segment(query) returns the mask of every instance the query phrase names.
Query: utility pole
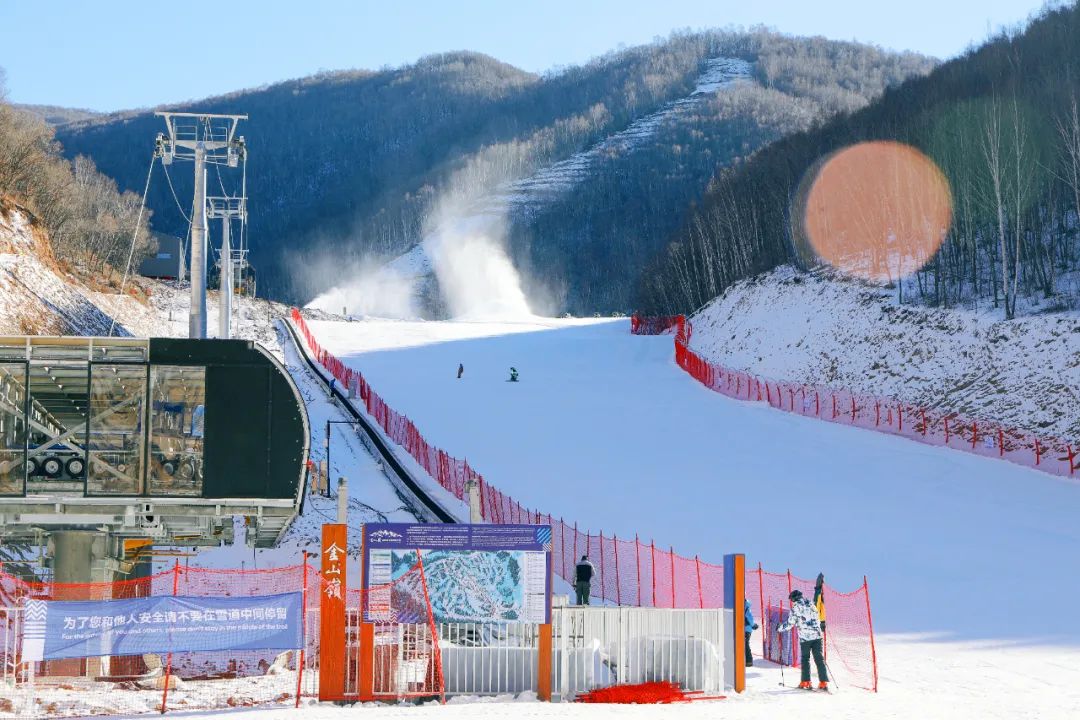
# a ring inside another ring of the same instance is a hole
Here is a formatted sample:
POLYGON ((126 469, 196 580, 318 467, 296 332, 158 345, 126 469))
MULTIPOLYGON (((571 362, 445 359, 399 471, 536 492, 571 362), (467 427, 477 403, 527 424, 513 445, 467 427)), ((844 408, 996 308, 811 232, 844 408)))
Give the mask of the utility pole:
POLYGON ((157 148, 165 165, 171 164, 174 159, 192 160, 195 166, 194 199, 191 233, 191 303, 189 321, 189 338, 207 338, 206 291, 207 203, 206 188, 206 165, 226 165, 234 168, 239 166, 242 157, 246 163, 246 146, 243 136, 236 137, 236 129, 240 120, 247 120, 247 115, 230 115, 199 113, 156 112, 167 124, 168 134, 158 133, 157 148))

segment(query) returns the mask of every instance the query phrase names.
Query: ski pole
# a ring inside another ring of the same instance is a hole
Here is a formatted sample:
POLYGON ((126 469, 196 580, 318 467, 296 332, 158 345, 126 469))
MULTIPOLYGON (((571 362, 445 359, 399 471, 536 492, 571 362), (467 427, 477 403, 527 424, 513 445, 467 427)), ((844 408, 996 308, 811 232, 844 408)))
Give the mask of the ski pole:
POLYGON ((838 689, 839 687, 838 683, 836 683, 836 677, 831 668, 828 664, 827 661, 823 659, 827 671, 828 673, 830 682, 838 689))
POLYGON ((784 664, 782 639, 783 635, 779 629, 777 631, 777 638, 779 654, 779 662, 782 680, 780 685, 787 688, 784 673, 784 664))

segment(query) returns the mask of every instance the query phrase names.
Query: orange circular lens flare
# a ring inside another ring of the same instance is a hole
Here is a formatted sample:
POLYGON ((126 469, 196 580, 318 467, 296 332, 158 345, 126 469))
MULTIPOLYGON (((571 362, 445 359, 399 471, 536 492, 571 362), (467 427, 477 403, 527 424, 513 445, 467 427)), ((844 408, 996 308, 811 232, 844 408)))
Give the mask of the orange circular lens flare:
POLYGON ((910 275, 925 265, 935 254, 948 233, 952 214, 952 200, 948 181, 934 162, 915 148, 897 142, 876 141, 858 144, 840 151, 827 160, 817 173, 806 199, 803 223, 807 239, 820 259, 849 274, 875 281, 892 282, 910 275))

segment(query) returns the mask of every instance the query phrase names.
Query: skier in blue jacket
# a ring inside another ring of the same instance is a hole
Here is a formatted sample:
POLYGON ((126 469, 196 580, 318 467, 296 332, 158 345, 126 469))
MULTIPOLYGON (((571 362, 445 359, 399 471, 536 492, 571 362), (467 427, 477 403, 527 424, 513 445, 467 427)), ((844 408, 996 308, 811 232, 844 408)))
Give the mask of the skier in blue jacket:
POLYGON ((789 598, 792 604, 787 620, 777 627, 777 633, 786 632, 793 627, 797 628, 801 654, 801 680, 799 688, 811 690, 810 671, 810 660, 812 655, 819 679, 818 690, 828 690, 828 677, 823 654, 823 629, 818 610, 809 600, 804 597, 801 591, 796 589, 790 593, 789 598))
POLYGON ((754 630, 758 629, 759 625, 755 621, 751 609, 749 600, 745 599, 744 615, 745 645, 745 650, 746 666, 749 667, 753 666, 753 660, 750 643, 751 635, 754 630))

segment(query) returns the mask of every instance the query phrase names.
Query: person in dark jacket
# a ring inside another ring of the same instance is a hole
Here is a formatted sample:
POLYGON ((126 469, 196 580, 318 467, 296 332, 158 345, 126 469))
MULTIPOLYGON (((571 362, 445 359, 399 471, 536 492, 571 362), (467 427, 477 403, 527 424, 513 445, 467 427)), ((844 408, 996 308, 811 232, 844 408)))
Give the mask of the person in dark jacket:
POLYGON ((576 566, 575 580, 576 600, 578 605, 590 605, 591 584, 591 580, 595 573, 595 567, 588 558, 587 555, 583 555, 576 566))
POLYGON ((792 603, 788 619, 777 627, 777 632, 782 633, 789 630, 793 627, 797 627, 801 653, 801 681, 799 687, 807 690, 811 689, 810 672, 810 660, 812 655, 816 667, 819 680, 818 690, 828 690, 828 677, 823 654, 823 630, 819 615, 818 609, 796 589, 790 593, 789 599, 792 603))
POLYGON ((459 363, 459 367, 457 373, 457 379, 461 379, 463 375, 464 370, 463 366, 464 365, 459 363))
POLYGON ((753 667, 753 658, 751 650, 750 641, 752 632, 758 629, 759 625, 755 622, 748 599, 744 599, 745 604, 744 611, 745 650, 746 666, 753 667))

